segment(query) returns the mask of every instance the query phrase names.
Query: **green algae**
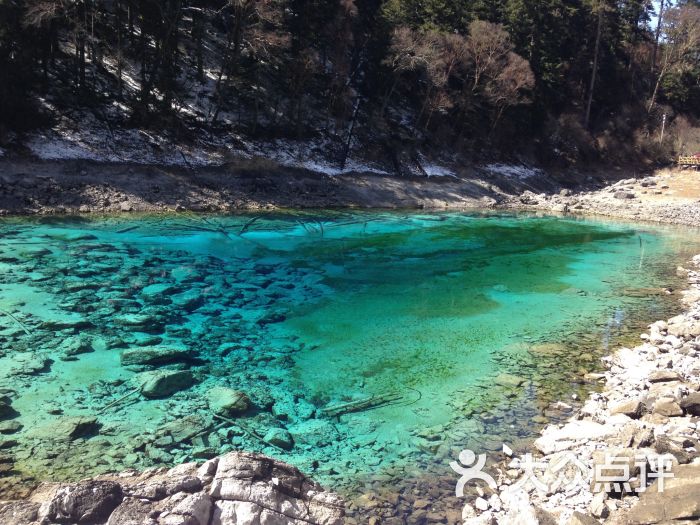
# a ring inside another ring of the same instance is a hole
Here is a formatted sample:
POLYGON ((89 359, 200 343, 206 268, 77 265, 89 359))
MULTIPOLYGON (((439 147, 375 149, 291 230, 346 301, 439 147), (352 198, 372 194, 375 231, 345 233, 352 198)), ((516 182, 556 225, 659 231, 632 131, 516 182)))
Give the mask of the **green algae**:
POLYGON ((0 317, 0 375, 3 387, 15 391, 13 404, 24 427, 11 451, 17 472, 43 478, 68 479, 126 468, 177 463, 237 449, 260 450, 295 464, 352 495, 358 481, 386 480, 387 473, 413 469, 449 476, 448 460, 464 445, 484 450, 533 435, 552 402, 586 393, 580 375, 597 367, 599 356, 638 327, 638 322, 663 317, 673 306, 672 296, 629 297, 623 290, 673 285, 675 263, 698 249, 697 236, 675 230, 593 221, 510 215, 351 213, 330 212, 253 216, 149 216, 145 217, 8 219, 0 222, 0 306, 30 330, 30 336, 9 317, 0 317), (234 425, 216 425, 206 404, 206 392, 219 385, 246 391, 254 406, 240 420, 262 437, 270 428, 288 428, 296 443, 290 451, 275 449, 234 425), (144 373, 157 369, 192 371, 197 385, 162 399, 150 400, 134 394, 144 373), (189 360, 153 366, 123 366, 119 357, 125 349, 158 345, 189 349, 189 360), (323 416, 322 408, 389 393, 402 395, 400 402, 334 419, 323 416), (67 441, 53 431, 74 417, 96 417, 101 427, 97 435, 67 441), (86 337, 93 350, 66 358, 65 348, 86 337), (200 435, 192 437, 176 425, 197 429, 200 435))

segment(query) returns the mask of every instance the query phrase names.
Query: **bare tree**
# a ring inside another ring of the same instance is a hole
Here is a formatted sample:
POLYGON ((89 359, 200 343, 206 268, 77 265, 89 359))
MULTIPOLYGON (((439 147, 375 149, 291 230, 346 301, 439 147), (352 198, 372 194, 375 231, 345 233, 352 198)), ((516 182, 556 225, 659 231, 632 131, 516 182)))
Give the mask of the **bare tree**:
POLYGON ((688 67, 693 67, 697 62, 698 50, 700 46, 700 8, 689 4, 668 10, 663 25, 663 32, 664 40, 661 51, 662 55, 657 77, 648 108, 648 112, 652 111, 657 99, 659 89, 665 76, 672 70, 682 70, 688 67))
POLYGON ((535 86, 535 77, 528 61, 514 52, 510 52, 507 56, 506 61, 500 71, 486 86, 485 93, 491 104, 497 108, 497 114, 493 121, 491 131, 494 131, 503 113, 506 108, 529 102, 528 92, 535 86))
POLYGON ((384 62, 391 70, 393 74, 392 84, 384 97, 380 114, 384 114, 386 108, 403 74, 410 72, 426 71, 431 63, 437 59, 438 53, 434 40, 406 27, 399 27, 394 31, 388 55, 384 62))
POLYGON ((501 25, 479 20, 475 20, 469 26, 469 35, 466 43, 467 47, 467 56, 471 63, 472 84, 471 89, 475 92, 479 89, 483 76, 496 76, 499 69, 506 60, 513 47, 506 31, 501 25))

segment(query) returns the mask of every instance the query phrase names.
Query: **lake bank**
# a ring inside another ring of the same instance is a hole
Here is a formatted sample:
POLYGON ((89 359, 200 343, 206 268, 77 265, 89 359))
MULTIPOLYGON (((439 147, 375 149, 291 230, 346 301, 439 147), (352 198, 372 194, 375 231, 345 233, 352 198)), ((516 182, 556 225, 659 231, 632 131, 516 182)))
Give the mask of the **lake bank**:
POLYGON ((225 213, 290 208, 312 209, 335 208, 430 209, 513 209, 584 215, 597 215, 643 221, 700 226, 700 176, 691 171, 664 170, 627 179, 621 170, 566 171, 550 172, 519 165, 497 164, 467 167, 457 174, 427 177, 397 177, 385 174, 361 172, 332 175, 283 165, 262 159, 242 160, 224 166, 188 168, 172 166, 97 163, 83 160, 0 159, 0 215, 92 214, 139 212, 154 213, 184 211, 225 213))

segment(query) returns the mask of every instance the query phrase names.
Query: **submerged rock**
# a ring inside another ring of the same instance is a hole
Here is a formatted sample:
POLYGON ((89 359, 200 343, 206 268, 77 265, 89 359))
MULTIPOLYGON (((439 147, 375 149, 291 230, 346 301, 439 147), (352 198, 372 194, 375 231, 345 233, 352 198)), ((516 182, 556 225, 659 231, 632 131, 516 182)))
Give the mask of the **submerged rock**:
POLYGON ((75 440, 75 439, 92 436, 97 434, 101 426, 95 417, 89 417, 79 416, 77 417, 66 417, 59 420, 56 424, 52 426, 52 431, 54 436, 59 439, 75 440))
POLYGON ((7 396, 0 396, 0 420, 8 419, 16 417, 19 415, 12 407, 12 400, 7 396))
POLYGON ((144 365, 155 365, 166 364, 174 362, 187 360, 188 356, 188 352, 185 348, 181 348, 160 346, 151 346, 149 347, 143 347, 128 349, 122 352, 121 357, 121 363, 123 366, 144 365))
POLYGON ((224 416, 234 416, 245 412, 250 406, 250 400, 247 395, 243 392, 224 387, 212 387, 207 393, 206 396, 209 408, 215 413, 224 416))
POLYGON ((140 376, 143 380, 141 391, 144 397, 152 399, 157 398, 167 397, 179 391, 184 390, 192 386, 195 382, 192 373, 188 371, 168 371, 163 371, 145 372, 140 376))
POLYGON ((0 434, 11 434, 15 433, 19 431, 23 428, 22 424, 16 421, 0 421, 0 434))
POLYGON ((50 359, 28 353, 24 353, 13 356, 11 362, 7 375, 12 376, 29 376, 48 371, 49 368, 52 362, 50 359))
POLYGON ((494 383, 499 386, 512 388, 516 388, 521 386, 526 380, 522 378, 511 374, 503 373, 495 377, 494 383))
POLYGON ((67 361, 71 360, 75 360, 77 355, 93 352, 94 349, 90 341, 84 338, 71 338, 64 341, 60 348, 62 352, 61 360, 67 361))
POLYGON ((294 447, 294 443, 293 439, 291 435, 287 430, 280 428, 273 428, 268 431, 264 437, 263 440, 267 443, 285 450, 290 450, 294 447))

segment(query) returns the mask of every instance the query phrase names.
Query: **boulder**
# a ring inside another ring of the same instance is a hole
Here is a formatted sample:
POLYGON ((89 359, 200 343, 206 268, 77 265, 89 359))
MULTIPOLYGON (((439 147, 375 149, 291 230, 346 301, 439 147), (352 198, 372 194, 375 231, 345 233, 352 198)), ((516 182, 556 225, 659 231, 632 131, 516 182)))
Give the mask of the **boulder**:
POLYGON ((290 450, 294 447, 294 442, 292 437, 290 433, 286 430, 281 428, 271 428, 265 435, 263 439, 265 442, 272 445, 285 450, 290 450))
POLYGON ((545 428, 541 437, 535 441, 535 447, 544 454, 551 454, 555 452, 566 450, 579 441, 586 441, 604 439, 612 436, 617 433, 617 429, 610 426, 601 424, 593 421, 582 420, 580 421, 571 421, 561 428, 552 426, 545 428))
POLYGON ((21 525, 33 525, 37 523, 40 504, 38 503, 26 501, 14 501, 4 502, 0 501, 0 523, 4 524, 21 525))
POLYGON ((619 414, 623 414, 633 419, 637 419, 641 416, 643 409, 643 403, 639 400, 628 400, 615 404, 610 407, 610 415, 619 414))
POLYGON ((685 464, 690 463, 693 458, 693 454, 685 450, 682 445, 676 442, 672 439, 666 436, 661 436, 661 435, 656 438, 654 447, 656 452, 660 455, 670 454, 681 464, 685 464))
POLYGON ((165 295, 171 295, 175 290, 173 286, 169 284, 165 283, 157 283, 146 286, 142 290, 142 294, 151 297, 155 297, 165 295))
POLYGON ((681 381, 682 379, 680 375, 676 372, 668 370, 660 370, 649 375, 648 381, 651 383, 655 383, 675 381, 681 381))
POLYGON ((322 525, 339 525, 343 523, 344 505, 341 499, 335 495, 324 491, 320 486, 306 478, 295 468, 278 461, 247 453, 233 453, 221 457, 210 490, 210 495, 219 501, 215 510, 212 523, 223 525, 231 525, 243 523, 288 523, 307 522, 322 525))
POLYGON ((90 480, 69 484, 44 484, 33 493, 30 501, 0 502, 0 525, 37 525, 41 523, 60 525, 147 525, 219 525, 268 524, 341 525, 344 521, 344 502, 336 495, 328 492, 293 467, 267 457, 256 454, 235 452, 210 461, 199 467, 194 463, 181 464, 170 469, 150 469, 139 474, 134 472, 113 478, 118 481, 90 480))
POLYGON ((681 400, 680 405, 683 410, 687 413, 696 416, 700 416, 700 392, 694 392, 689 395, 681 400))
POLYGON ((141 388, 141 392, 144 397, 151 399, 167 397, 179 391, 184 390, 190 387, 194 384, 194 377, 190 371, 178 371, 162 370, 164 371, 145 372, 139 377, 143 380, 141 388))
POLYGON ((600 522, 591 516, 582 513, 575 510, 568 522, 567 521, 568 525, 600 525, 600 522))
POLYGON ((627 522, 633 525, 642 525, 660 523, 669 523, 675 520, 700 520, 700 465, 695 464, 679 465, 672 470, 674 478, 664 478, 663 493, 657 489, 658 481, 641 494, 638 502, 631 510, 627 518, 627 522))
POLYGON ((12 356, 11 363, 6 373, 8 376, 28 376, 35 375, 48 371, 52 362, 50 359, 32 354, 33 353, 22 353, 12 356))
POLYGON ((127 497, 122 502, 113 512, 110 516, 107 525, 141 525, 150 523, 150 517, 155 510, 155 503, 150 500, 127 497))
POLYGON ((203 430, 209 428, 213 420, 196 414, 192 414, 187 416, 177 419, 163 426, 159 430, 159 435, 166 436, 170 436, 175 443, 186 441, 198 434, 203 430))
MULTIPOLYGON (((200 492, 186 496, 180 501, 175 503, 173 507, 165 511, 162 515, 162 523, 165 525, 209 525, 213 507, 213 501, 209 495, 200 492)), ((176 499, 177 495, 170 499, 176 499)))
POLYGON ((312 447, 323 447, 335 442, 340 438, 339 433, 333 424, 327 420, 317 419, 310 419, 290 426, 289 425, 288 430, 296 444, 308 445, 312 447))
POLYGON ((109 481, 95 481, 91 480, 61 487, 56 492, 48 507, 47 517, 51 522, 59 523, 96 524, 105 522, 113 511, 121 502, 123 498, 122 488, 119 484, 109 481))
POLYGON ((245 412, 250 406, 250 400, 244 392, 238 391, 230 388, 217 386, 212 388, 207 392, 206 396, 209 408, 215 413, 224 416, 234 416, 245 412))
POLYGON ((674 398, 661 398, 654 403, 653 413, 668 417, 677 417, 683 415, 683 411, 679 405, 674 398))
POLYGON ((669 325, 668 330, 668 334, 678 337, 683 337, 688 339, 700 336, 700 321, 688 320, 673 324, 669 325))
POLYGON ((181 361, 186 361, 189 356, 187 349, 175 347, 157 346, 152 346, 148 347, 141 347, 128 349, 122 352, 121 357, 121 364, 125 366, 161 365, 181 361))

